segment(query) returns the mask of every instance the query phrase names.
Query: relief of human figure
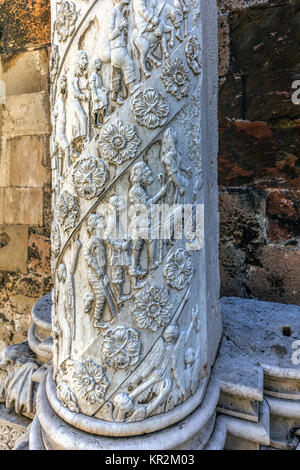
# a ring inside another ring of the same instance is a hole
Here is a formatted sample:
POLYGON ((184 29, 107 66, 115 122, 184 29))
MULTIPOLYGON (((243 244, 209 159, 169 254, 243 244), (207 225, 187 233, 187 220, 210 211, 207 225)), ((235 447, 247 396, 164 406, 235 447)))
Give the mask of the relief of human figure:
POLYGON ((177 387, 181 394, 180 402, 186 401, 191 395, 195 393, 199 384, 202 372, 203 373, 200 356, 201 346, 199 335, 200 327, 199 305, 192 309, 192 321, 190 326, 186 333, 186 335, 182 337, 181 341, 178 341, 174 349, 174 354, 172 360, 172 368, 177 387), (197 348, 187 347, 192 330, 191 327, 194 329, 197 335, 197 348))
POLYGON ((156 368, 152 373, 149 379, 148 379, 143 383, 135 388, 130 393, 124 392, 117 393, 112 399, 112 400, 106 403, 102 411, 104 414, 105 419, 117 422, 132 422, 141 421, 149 416, 163 403, 171 389, 172 383, 171 379, 166 379, 162 380, 162 371, 156 368), (159 384, 158 389, 159 391, 157 396, 143 404, 139 403, 139 399, 142 394, 153 385, 157 383, 159 384))
POLYGON ((76 145, 78 142, 82 144, 88 137, 89 130, 88 127, 88 116, 82 104, 90 101, 90 93, 86 76, 89 64, 88 54, 84 51, 80 50, 76 52, 74 75, 71 80, 71 85, 70 89, 72 113, 73 117, 72 134, 72 150, 75 155, 78 155, 76 149, 76 145))
POLYGON ((155 204, 166 194, 166 189, 164 186, 156 195, 152 196, 148 192, 147 187, 152 185, 154 181, 153 173, 150 167, 144 162, 139 162, 133 166, 130 175, 130 188, 129 192, 130 230, 132 241, 132 257, 131 276, 140 277, 147 275, 149 269, 154 269, 159 265, 158 252, 158 239, 152 239, 151 234, 151 207, 155 204), (148 257, 148 267, 147 271, 143 271, 140 265, 140 258, 144 244, 146 244, 148 257))
POLYGON ((161 153, 161 159, 166 173, 168 190, 167 201, 169 205, 177 204, 181 203, 187 187, 187 176, 190 177, 191 168, 185 168, 182 164, 182 156, 177 147, 177 135, 175 130, 171 128, 168 128, 163 135, 161 153))
POLYGON ((59 291, 57 294, 62 298, 63 310, 63 315, 58 319, 57 324, 58 329, 54 332, 59 336, 62 335, 61 344, 61 351, 59 351, 58 364, 60 364, 71 356, 72 348, 72 341, 75 337, 76 331, 76 320, 75 297, 75 293, 74 276, 78 262, 79 255, 82 245, 78 238, 74 243, 72 249, 72 259, 69 271, 67 269, 65 263, 61 263, 57 271, 57 275, 59 282, 59 291))
MULTIPOLYGON (((172 409, 181 402, 182 392, 178 385, 178 375, 174 374, 174 365, 179 355, 183 354, 183 358, 192 333, 195 327, 196 317, 194 309, 192 313, 192 320, 187 330, 180 331, 177 322, 189 298, 190 288, 182 300, 174 317, 171 324, 165 328, 162 335, 151 350, 146 359, 134 372, 130 378, 130 383, 127 388, 133 392, 138 389, 138 398, 139 402, 147 401, 147 397, 152 396, 157 397, 161 397, 160 403, 155 407, 155 411, 165 412, 172 409), (162 389, 167 390, 167 393, 162 398, 161 393, 162 389), (139 384, 144 384, 144 390, 139 384)), ((148 416, 152 415, 149 412, 148 416)))
POLYGON ((108 37, 110 41, 111 51, 112 81, 111 89, 112 95, 112 100, 118 102, 116 103, 121 104, 125 101, 120 95, 120 91, 122 87, 122 78, 123 78, 129 94, 133 94, 136 88, 136 75, 133 61, 130 56, 127 49, 128 21, 124 13, 124 9, 128 4, 130 0, 114 0, 114 7, 112 11, 108 29, 108 37))
POLYGON ((107 275, 107 257, 106 246, 104 240, 104 230, 106 226, 105 218, 101 215, 93 214, 89 216, 87 223, 87 230, 89 237, 84 253, 85 260, 87 265, 87 277, 93 293, 93 307, 90 301, 90 310, 93 308, 94 327, 98 328, 106 329, 110 322, 118 313, 118 309, 110 287, 110 281, 107 275), (105 308, 108 303, 110 312, 110 316, 104 319, 105 308))
POLYGON ((159 4, 154 0, 133 0, 133 8, 135 23, 135 29, 132 34, 132 42, 135 49, 138 53, 140 60, 141 69, 147 79, 151 74, 147 67, 147 61, 157 66, 161 66, 161 61, 152 52, 160 42, 161 45, 164 58, 170 57, 168 47, 173 48, 175 39, 175 30, 178 39, 181 39, 179 35, 179 31, 182 20, 182 13, 172 5, 168 4, 164 1, 159 4), (167 36, 171 37, 167 41, 167 36))
POLYGON ((63 177, 64 171, 67 169, 63 167, 65 162, 68 170, 71 164, 70 159, 70 146, 66 134, 66 102, 68 86, 67 85, 67 77, 64 75, 59 78, 57 98, 54 107, 52 115, 52 120, 53 132, 52 137, 53 153, 56 152, 58 163, 57 161, 58 178, 63 177))
POLYGON ((108 99, 107 90, 103 87, 103 83, 102 78, 100 74, 102 66, 102 61, 98 58, 93 61, 92 70, 89 81, 90 88, 91 92, 92 110, 92 122, 93 126, 98 127, 104 123, 105 119, 108 115, 108 99))
POLYGON ((129 254, 130 242, 125 236, 120 219, 120 213, 124 208, 124 202, 121 197, 115 195, 110 198, 108 207, 108 211, 105 234, 105 241, 109 249, 109 262, 111 267, 112 277, 112 284, 116 287, 118 303, 121 303, 131 298, 131 294, 125 295, 124 293, 125 275, 126 271, 130 266, 131 259, 129 254))

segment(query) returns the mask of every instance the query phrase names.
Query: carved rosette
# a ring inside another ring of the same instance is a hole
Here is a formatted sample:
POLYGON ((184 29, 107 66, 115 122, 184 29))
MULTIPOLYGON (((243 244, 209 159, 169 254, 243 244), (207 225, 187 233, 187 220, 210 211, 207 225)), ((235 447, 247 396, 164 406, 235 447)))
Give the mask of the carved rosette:
POLYGON ((56 279, 54 308, 56 335, 53 379, 56 385, 56 398, 67 414, 86 415, 100 424, 109 420, 115 426, 125 422, 132 427, 150 418, 157 418, 153 430, 159 429, 159 415, 170 413, 170 424, 185 416, 182 405, 191 398, 188 412, 192 412, 201 402, 201 387, 206 375, 206 313, 203 308, 205 257, 188 248, 187 241, 178 234, 178 227, 184 227, 185 212, 173 209, 188 203, 193 209, 204 200, 201 156, 202 152, 201 129, 203 93, 203 75, 201 71, 201 37, 193 8, 186 2, 170 0, 150 7, 147 1, 130 1, 128 7, 104 0, 95 2, 57 2, 53 20, 54 41, 51 62, 53 132, 58 150, 53 157, 53 197, 55 217, 52 230, 53 263, 56 279), (154 9, 151 14, 160 20, 158 25, 143 25, 143 9, 154 9), (173 207, 165 216, 154 211, 159 207, 173 207), (62 75, 67 89, 57 85, 62 75))

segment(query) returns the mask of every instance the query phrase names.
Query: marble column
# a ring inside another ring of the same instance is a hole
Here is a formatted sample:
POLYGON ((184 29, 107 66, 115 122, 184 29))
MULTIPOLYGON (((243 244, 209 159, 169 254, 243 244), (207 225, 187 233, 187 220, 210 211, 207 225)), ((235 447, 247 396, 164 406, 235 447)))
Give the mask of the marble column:
POLYGON ((53 364, 38 391, 37 409, 30 435, 30 449, 198 449, 213 422, 216 403, 210 396, 209 380, 221 337, 221 323, 219 301, 217 155, 217 8, 214 0, 94 0, 52 1, 51 103, 53 132, 51 138, 53 189, 52 266, 55 283, 52 312, 53 346, 53 364))

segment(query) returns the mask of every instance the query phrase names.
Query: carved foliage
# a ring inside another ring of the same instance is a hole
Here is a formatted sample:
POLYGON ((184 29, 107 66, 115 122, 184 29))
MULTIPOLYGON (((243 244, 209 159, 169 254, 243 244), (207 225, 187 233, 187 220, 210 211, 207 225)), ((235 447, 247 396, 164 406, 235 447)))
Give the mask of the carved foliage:
POLYGON ((58 2, 59 7, 56 18, 55 27, 59 41, 66 41, 74 32, 76 23, 78 16, 74 2, 63 1, 58 2))
POLYGON ((66 190, 60 194, 55 210, 55 217, 59 224, 63 229, 66 232, 71 229, 75 227, 77 223, 80 211, 75 197, 68 192, 66 190))
POLYGON ((60 234, 59 227, 56 221, 54 220, 53 219, 51 234, 51 242, 52 252, 55 258, 59 255, 61 247, 61 239, 60 234))
POLYGON ((74 412, 79 413, 79 409, 76 396, 74 394, 70 389, 68 385, 64 382, 62 381, 57 384, 57 397, 62 404, 71 411, 74 412))
POLYGON ((188 65, 195 75, 200 74, 201 70, 201 66, 199 58, 200 50, 201 52, 201 47, 199 41, 196 36, 191 36, 188 40, 185 47, 185 50, 187 62, 188 65))
POLYGON ((17 440, 25 433, 12 427, 7 425, 0 425, 0 451, 3 450, 12 450, 17 441, 17 440))

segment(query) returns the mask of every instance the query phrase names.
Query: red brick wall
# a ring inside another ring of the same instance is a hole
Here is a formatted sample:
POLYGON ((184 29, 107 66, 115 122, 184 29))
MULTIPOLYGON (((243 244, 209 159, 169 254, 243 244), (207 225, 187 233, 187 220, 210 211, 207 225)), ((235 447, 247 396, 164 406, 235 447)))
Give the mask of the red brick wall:
POLYGON ((273 0, 264 6, 240 9, 241 2, 232 9, 228 1, 221 2, 232 13, 221 17, 220 94, 219 116, 220 127, 219 176, 220 189, 222 294, 256 298, 287 303, 300 303, 300 252, 299 248, 300 226, 300 107, 293 104, 291 98, 293 81, 300 78, 300 50, 299 46, 300 2, 288 0, 273 0))

